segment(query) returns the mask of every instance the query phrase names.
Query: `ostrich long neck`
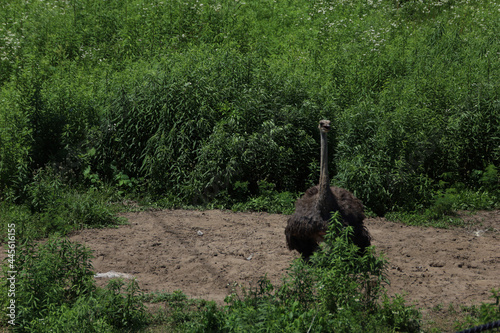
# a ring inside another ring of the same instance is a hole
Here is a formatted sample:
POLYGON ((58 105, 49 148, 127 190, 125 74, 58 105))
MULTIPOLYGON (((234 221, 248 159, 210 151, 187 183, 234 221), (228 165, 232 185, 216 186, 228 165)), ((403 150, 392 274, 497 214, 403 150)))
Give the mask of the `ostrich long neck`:
POLYGON ((327 133, 322 131, 321 132, 321 144, 320 169, 319 192, 317 204, 317 207, 323 217, 325 217, 329 214, 331 210, 330 203, 333 199, 333 195, 330 189, 329 181, 328 166, 328 158, 327 137, 327 133))

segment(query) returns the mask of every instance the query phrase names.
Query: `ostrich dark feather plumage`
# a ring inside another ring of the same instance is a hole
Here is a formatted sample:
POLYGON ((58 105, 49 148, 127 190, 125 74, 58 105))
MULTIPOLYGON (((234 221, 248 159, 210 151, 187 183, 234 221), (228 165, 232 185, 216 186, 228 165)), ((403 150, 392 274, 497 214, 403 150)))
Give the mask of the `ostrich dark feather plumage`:
POLYGON ((302 197, 298 199, 295 205, 295 212, 288 220, 285 230, 287 245, 290 250, 297 250, 306 261, 318 248, 319 243, 323 241, 332 213, 338 211, 342 220, 344 226, 352 226, 354 231, 352 241, 362 250, 371 245, 371 238, 368 231, 364 225, 364 208, 362 202, 347 190, 337 187, 330 187, 329 183, 327 149, 327 133, 330 128, 330 120, 321 120, 319 124, 319 128, 321 136, 321 161, 320 180, 318 185, 308 189, 302 197))

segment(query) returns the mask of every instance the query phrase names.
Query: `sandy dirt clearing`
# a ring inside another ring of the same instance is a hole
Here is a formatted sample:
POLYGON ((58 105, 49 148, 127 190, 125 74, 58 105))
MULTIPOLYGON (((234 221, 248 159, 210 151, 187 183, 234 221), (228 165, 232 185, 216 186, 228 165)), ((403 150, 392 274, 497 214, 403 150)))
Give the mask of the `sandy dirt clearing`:
MULTIPOLYGON (((227 211, 162 210, 134 212, 119 214, 128 220, 128 224, 108 229, 87 229, 74 232, 69 236, 70 240, 84 244, 94 251, 93 267, 96 273, 103 274, 113 272, 136 278, 143 292, 171 292, 180 290, 190 297, 208 299, 223 304, 224 299, 232 290, 232 285, 253 286, 265 274, 273 284, 279 284, 290 263, 298 254, 286 248, 284 230, 288 216, 264 213, 238 213, 227 211)), ((494 301, 490 298, 492 288, 500 288, 500 211, 487 211, 474 214, 464 212, 460 215, 467 221, 467 228, 443 229, 414 227, 388 221, 382 218, 368 218, 365 222, 372 236, 377 253, 383 254, 389 262, 387 274, 390 281, 388 288, 389 295, 404 294, 407 301, 421 308, 425 320, 432 320, 446 331, 450 330, 454 317, 447 310, 451 303, 456 310, 461 305, 471 305, 494 301)), ((96 278, 98 285, 106 285, 108 278, 96 278)), ((0 259, 6 257, 3 252, 0 259)))
MULTIPOLYGON (((137 278, 140 287, 144 292, 181 290, 188 296, 213 300, 222 303, 232 284, 251 285, 265 274, 274 283, 279 283, 290 262, 298 253, 287 251, 284 234, 287 216, 283 215, 262 213, 239 213, 215 210, 208 211, 166 210, 122 214, 130 223, 115 229, 89 229, 76 232, 71 236, 71 240, 84 243, 94 251, 93 265, 96 272, 103 273, 111 271, 129 274, 137 278)), ((500 211, 490 211, 472 215, 464 214, 465 219, 472 221, 470 228, 443 229, 414 227, 388 221, 381 218, 367 218, 366 223, 378 253, 383 253, 389 262, 388 274, 391 284, 388 288, 390 294, 407 293, 406 299, 425 310, 441 305, 456 304, 470 305, 490 301, 491 289, 500 287, 500 254, 499 247, 500 211)))

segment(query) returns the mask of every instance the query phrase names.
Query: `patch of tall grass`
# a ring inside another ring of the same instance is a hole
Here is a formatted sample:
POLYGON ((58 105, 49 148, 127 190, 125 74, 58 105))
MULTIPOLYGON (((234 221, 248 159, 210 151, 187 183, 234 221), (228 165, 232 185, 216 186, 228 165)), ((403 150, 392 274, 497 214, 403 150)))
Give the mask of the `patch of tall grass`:
POLYGON ((330 168, 336 184, 353 191, 373 213, 380 214, 430 209, 439 193, 453 187, 461 192, 455 199, 480 201, 464 205, 498 207, 498 174, 491 173, 486 187, 478 175, 500 164, 499 125, 500 113, 498 76, 500 70, 498 28, 499 4, 495 1, 336 1, 325 0, 271 3, 264 1, 154 1, 146 0, 66 3, 58 1, 28 2, 18 0, 1 4, 0 45, 0 198, 15 197, 21 202, 27 199, 26 190, 39 169, 51 165, 71 176, 72 185, 94 187, 99 184, 113 184, 121 195, 147 196, 174 205, 232 205, 263 206, 257 201, 260 182, 272 183, 276 192, 300 193, 317 181, 319 174, 317 120, 329 117, 334 125, 330 141, 330 168), (235 185, 247 183, 247 192, 235 185))
POLYGON ((61 175, 57 173, 51 168, 41 169, 35 174, 32 182, 26 185, 25 197, 23 198, 24 204, 14 204, 15 198, 0 202, 0 217, 4 222, 0 228, 1 237, 7 236, 7 224, 16 224, 16 234, 21 239, 34 239, 46 237, 52 234, 65 235, 74 230, 85 228, 108 227, 121 222, 116 215, 117 210, 110 202, 114 199, 112 193, 104 188, 100 189, 91 188, 86 190, 79 190, 71 187, 64 183, 61 175))
MULTIPOLYGON (((31 241, 26 241, 16 247, 15 267, 17 271, 15 276, 16 280, 15 295, 8 297, 10 282, 2 278, 0 303, 4 311, 11 300, 15 300, 16 313, 13 321, 17 332, 49 332, 74 330, 80 332, 115 332, 121 329, 131 329, 143 326, 146 322, 146 314, 143 306, 139 299, 137 282, 132 281, 124 289, 124 282, 116 280, 111 281, 105 289, 96 287, 90 260, 92 256, 91 251, 80 244, 73 243, 64 238, 52 237, 45 242, 38 244, 31 241)), ((3 276, 9 276, 7 265, 3 265, 3 276)), ((5 327, 8 316, 2 316, 0 323, 5 327)))

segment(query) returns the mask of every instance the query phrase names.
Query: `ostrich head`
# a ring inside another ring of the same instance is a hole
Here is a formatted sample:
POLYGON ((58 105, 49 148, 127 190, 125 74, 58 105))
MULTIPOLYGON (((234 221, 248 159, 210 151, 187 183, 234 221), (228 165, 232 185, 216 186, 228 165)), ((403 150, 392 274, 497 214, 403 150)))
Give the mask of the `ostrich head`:
POLYGON ((324 133, 328 133, 328 130, 329 132, 331 126, 330 123, 331 123, 330 120, 320 120, 318 128, 320 129, 320 132, 324 133))

